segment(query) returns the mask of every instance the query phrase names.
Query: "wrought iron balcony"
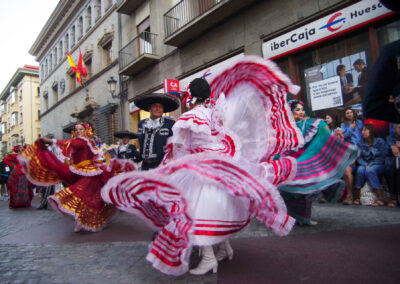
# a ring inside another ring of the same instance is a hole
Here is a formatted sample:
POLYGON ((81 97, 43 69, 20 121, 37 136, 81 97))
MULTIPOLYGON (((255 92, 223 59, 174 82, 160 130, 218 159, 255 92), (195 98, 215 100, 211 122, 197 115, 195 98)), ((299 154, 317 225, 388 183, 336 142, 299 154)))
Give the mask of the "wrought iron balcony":
POLYGON ((165 36, 164 43, 174 46, 180 46, 196 37, 214 25, 239 11, 239 10, 255 1, 256 0, 196 0, 182 0, 168 11, 164 15, 164 22, 165 36))
POLYGON ((123 75, 133 75, 141 71, 159 60, 159 56, 155 52, 155 42, 158 35, 145 31, 140 34, 131 41, 119 51, 119 73, 123 75))
POLYGON ((147 0, 117 0, 117 12, 120 13, 128 15, 132 14, 138 6, 145 2, 147 0))

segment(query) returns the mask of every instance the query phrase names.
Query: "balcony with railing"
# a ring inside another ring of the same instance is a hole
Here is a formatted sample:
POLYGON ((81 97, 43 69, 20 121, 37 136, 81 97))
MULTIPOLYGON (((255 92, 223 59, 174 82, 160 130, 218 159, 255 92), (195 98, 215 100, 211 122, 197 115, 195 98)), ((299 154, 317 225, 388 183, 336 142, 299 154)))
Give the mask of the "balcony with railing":
POLYGON ((140 34, 131 41, 119 51, 119 74, 124 75, 133 75, 143 70, 158 61, 160 57, 155 53, 155 42, 158 35, 145 31, 140 34))
POLYGON ((173 46, 180 46, 201 34, 214 25, 220 22, 239 11, 239 10, 255 1, 256 0, 182 0, 164 14, 164 22, 165 36, 164 43, 173 46))
POLYGON ((117 0, 117 12, 120 13, 128 15, 132 14, 138 6, 145 2, 147 0, 117 0))

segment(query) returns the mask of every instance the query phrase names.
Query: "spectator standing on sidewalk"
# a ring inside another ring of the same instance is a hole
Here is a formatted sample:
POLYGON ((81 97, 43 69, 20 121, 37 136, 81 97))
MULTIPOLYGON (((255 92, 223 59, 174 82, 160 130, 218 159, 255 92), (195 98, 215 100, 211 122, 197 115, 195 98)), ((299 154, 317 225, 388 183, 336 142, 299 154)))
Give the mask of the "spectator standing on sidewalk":
POLYGON ((5 198, 9 198, 7 186, 8 178, 11 171, 10 167, 7 165, 1 160, 0 163, 0 175, 1 173, 0 180, 0 192, 1 200, 4 200, 5 198))

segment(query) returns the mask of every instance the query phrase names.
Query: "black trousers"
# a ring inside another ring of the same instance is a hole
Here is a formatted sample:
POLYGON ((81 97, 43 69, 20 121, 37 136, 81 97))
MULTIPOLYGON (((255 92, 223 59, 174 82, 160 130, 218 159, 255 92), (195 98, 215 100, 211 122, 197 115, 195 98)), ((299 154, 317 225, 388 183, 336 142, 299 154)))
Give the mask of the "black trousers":
POLYGON ((48 202, 47 198, 51 195, 53 195, 55 190, 55 186, 48 186, 43 188, 43 196, 40 205, 40 207, 46 207, 48 202))
POLYGON ((158 167, 161 162, 161 160, 153 160, 147 159, 149 160, 143 160, 141 168, 141 170, 147 170, 152 169, 158 167))
POLYGON ((389 190, 391 194, 396 195, 400 195, 400 169, 390 168, 386 168, 385 173, 385 177, 388 184, 389 190))

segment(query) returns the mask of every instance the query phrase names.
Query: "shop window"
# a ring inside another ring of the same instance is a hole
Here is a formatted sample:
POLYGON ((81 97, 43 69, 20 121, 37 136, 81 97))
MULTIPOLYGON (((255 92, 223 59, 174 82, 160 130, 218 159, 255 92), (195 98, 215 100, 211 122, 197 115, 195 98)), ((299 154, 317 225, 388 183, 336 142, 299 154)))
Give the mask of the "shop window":
POLYGON ((378 28, 377 31, 377 35, 378 41, 380 48, 384 45, 395 41, 400 39, 400 20, 397 20, 397 21, 390 23, 378 28))
POLYGON ((364 30, 355 34, 331 41, 290 57, 293 62, 294 73, 294 78, 295 83, 301 85, 300 99, 304 100, 306 105, 306 109, 311 116, 315 116, 324 117, 323 110, 333 108, 342 108, 348 105, 353 105, 360 108, 361 99, 360 95, 355 92, 344 95, 341 85, 341 80, 337 73, 337 68, 340 64, 345 66, 345 74, 348 74, 346 78, 352 77, 353 87, 358 86, 358 78, 360 74, 354 68, 353 64, 357 59, 361 59, 365 62, 367 67, 372 63, 368 32, 364 30), (337 87, 335 91, 330 92, 316 91, 317 86, 324 82, 337 87), (318 111, 313 113, 310 111, 318 111))

